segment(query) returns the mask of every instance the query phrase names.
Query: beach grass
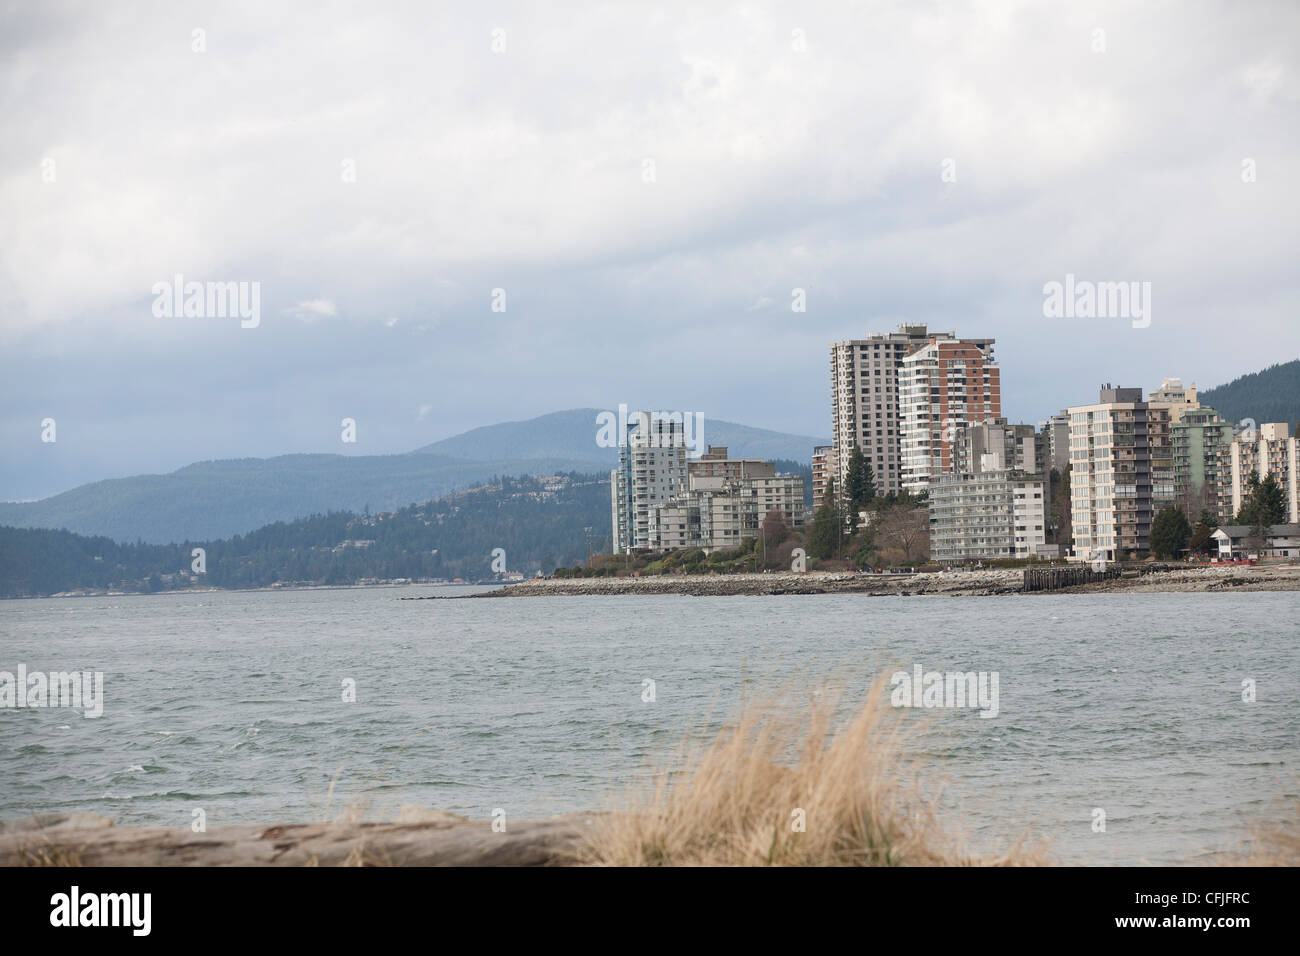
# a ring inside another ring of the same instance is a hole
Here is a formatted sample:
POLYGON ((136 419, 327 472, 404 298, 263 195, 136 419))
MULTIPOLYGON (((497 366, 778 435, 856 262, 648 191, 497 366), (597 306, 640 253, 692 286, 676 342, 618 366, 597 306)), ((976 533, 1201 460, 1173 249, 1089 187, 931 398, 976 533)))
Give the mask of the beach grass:
POLYGON ((802 707, 779 695, 745 705, 733 721, 695 753, 687 751, 672 763, 685 769, 657 772, 650 787, 617 796, 575 862, 619 866, 827 866, 1040 865, 1049 862, 1045 843, 1031 839, 1029 831, 1011 837, 1002 851, 991 854, 972 853, 959 830, 946 824, 937 807, 938 794, 923 794, 921 784, 927 766, 910 755, 915 731, 906 729, 899 712, 890 708, 885 683, 877 682, 846 722, 837 718, 841 696, 829 690, 812 694, 802 707))

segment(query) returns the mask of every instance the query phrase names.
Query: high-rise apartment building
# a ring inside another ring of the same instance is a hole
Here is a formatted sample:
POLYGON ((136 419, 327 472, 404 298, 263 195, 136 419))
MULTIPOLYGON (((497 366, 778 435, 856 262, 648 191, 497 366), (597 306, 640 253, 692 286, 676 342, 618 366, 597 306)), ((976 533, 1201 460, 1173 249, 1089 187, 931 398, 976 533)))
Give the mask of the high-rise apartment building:
POLYGON ((688 455, 682 422, 653 417, 646 413, 638 413, 629 424, 620 449, 620 465, 611 474, 611 493, 614 553, 624 553, 651 546, 651 508, 654 504, 671 499, 686 487, 688 479, 688 455))
POLYGON ((835 474, 835 467, 834 446, 816 446, 813 451, 811 465, 812 487, 812 506, 814 513, 819 509, 824 497, 827 479, 835 474))
POLYGON ((1152 416, 1168 430, 1168 409, 1150 409, 1140 388, 1114 388, 1109 385, 1102 386, 1097 404, 1070 407, 1071 509, 1073 532, 1073 558, 1084 560, 1100 558, 1114 560, 1148 550, 1153 514, 1152 457, 1152 416))
POLYGON ((1270 472, 1281 486, 1286 504, 1285 523, 1300 523, 1300 449, 1288 423, 1265 423, 1254 429, 1241 430, 1225 447, 1220 458, 1220 507, 1223 520, 1230 521, 1236 515, 1249 492, 1248 481, 1252 472, 1261 479, 1270 472))
POLYGON ((1180 378, 1163 378, 1160 388, 1148 393, 1147 401, 1149 406, 1157 406, 1169 409, 1169 422, 1174 425, 1181 420, 1184 412, 1201 408, 1197 395, 1195 382, 1185 389, 1180 378))
POLYGON ((1180 420, 1171 424, 1174 473, 1174 498, 1185 511, 1189 520, 1195 524, 1202 509, 1208 509, 1220 521, 1231 522, 1232 515, 1222 513, 1220 504, 1221 464, 1223 454, 1233 437, 1233 425, 1221 418, 1215 409, 1203 406, 1182 411, 1180 420))
POLYGON ((1062 474, 1069 466, 1069 416, 1067 411, 1063 410, 1058 414, 1039 422, 1039 431, 1042 437, 1040 469, 1045 473, 1055 470, 1062 474))
POLYGON ((841 341, 830 345, 833 446, 828 461, 834 464, 827 477, 834 477, 838 491, 842 492, 853 448, 860 448, 872 469, 875 489, 878 494, 901 491, 900 417, 899 412, 899 375, 904 357, 933 339, 953 340, 954 332, 929 333, 925 324, 903 324, 893 333, 874 333, 863 339, 841 341))
POLYGON ((955 470, 954 441, 959 431, 968 425, 999 418, 1001 414, 1000 393, 1000 372, 995 360, 992 339, 962 339, 934 336, 927 343, 916 348, 903 357, 899 371, 901 486, 912 493, 927 491, 931 479, 955 470))
POLYGON ((1150 443, 1152 495, 1152 514, 1158 514, 1161 509, 1176 504, 1176 488, 1172 425, 1172 415, 1180 413, 1166 405, 1148 403, 1148 427, 1150 443))

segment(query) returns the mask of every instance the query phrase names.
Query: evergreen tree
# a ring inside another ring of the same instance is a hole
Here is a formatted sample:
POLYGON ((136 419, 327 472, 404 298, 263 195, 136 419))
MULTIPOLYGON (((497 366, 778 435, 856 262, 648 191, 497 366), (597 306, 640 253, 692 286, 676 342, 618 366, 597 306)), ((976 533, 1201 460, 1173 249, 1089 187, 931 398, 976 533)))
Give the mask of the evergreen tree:
POLYGON ((1286 506, 1284 493, 1279 482, 1272 473, 1268 473, 1261 482, 1256 473, 1252 473, 1247 480, 1245 497, 1235 519, 1237 524, 1257 528, 1264 528, 1276 524, 1284 523, 1286 519, 1286 506))
POLYGON ((828 480, 821 507, 817 511, 808 533, 806 550, 809 556, 818 559, 829 558, 836 554, 839 548, 842 529, 842 523, 835 497, 834 478, 828 480))
POLYGON ((1212 536, 1213 531, 1217 525, 1214 514, 1207 509, 1202 509, 1201 513, 1189 544, 1190 549, 1196 554, 1211 554, 1218 548, 1212 536))
POLYGON ((1259 484, 1256 493, 1256 507, 1257 511, 1256 520, 1262 524, 1269 525, 1280 524, 1286 521, 1286 504, 1283 489, 1277 479, 1270 471, 1259 484))
POLYGON ((854 514, 868 506, 875 496, 873 471, 859 447, 855 447, 850 457, 845 482, 845 499, 854 514))
POLYGON ((1158 557, 1169 559, 1176 558, 1181 549, 1191 536, 1192 530, 1182 509, 1172 506, 1165 506, 1157 515, 1153 522, 1150 535, 1151 552, 1158 557))

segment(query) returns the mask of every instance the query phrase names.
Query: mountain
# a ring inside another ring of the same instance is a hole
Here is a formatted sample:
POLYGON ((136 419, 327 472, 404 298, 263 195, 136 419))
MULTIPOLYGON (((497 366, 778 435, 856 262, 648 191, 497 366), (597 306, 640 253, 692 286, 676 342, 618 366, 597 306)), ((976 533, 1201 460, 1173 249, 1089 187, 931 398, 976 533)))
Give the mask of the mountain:
POLYGON ((1300 359, 1271 366, 1259 372, 1245 375, 1225 384, 1198 392, 1199 402, 1217 410, 1224 419, 1236 423, 1249 418, 1260 424, 1271 422, 1285 422, 1295 429, 1300 421, 1300 359))
MULTIPOLYGON (((477 428, 416 450, 415 454, 437 454, 477 461, 489 461, 507 458, 532 458, 551 457, 587 461, 612 467, 617 460, 618 448, 598 446, 596 442, 598 409, 584 408, 551 413, 525 421, 503 423, 477 428)), ((813 446, 830 443, 828 439, 788 434, 704 417, 702 443, 727 446, 732 456, 810 462, 813 446)))
MULTIPOLYGON (((267 524, 336 511, 390 511, 499 477, 600 471, 613 466, 618 450, 596 446, 595 410, 579 409, 473 430, 406 454, 380 456, 302 455, 200 462, 164 475, 145 475, 94 482, 36 502, 0 503, 0 525, 65 529, 78 534, 160 544, 190 540, 209 540, 243 534, 267 524)), ((807 461, 820 440, 705 419, 704 439, 715 444, 731 443, 730 454, 807 461)))
POLYGON ((506 479, 421 504, 369 515, 336 512, 267 525, 244 536, 179 544, 122 544, 105 537, 87 537, 59 530, 0 527, 0 597, 35 597, 68 591, 104 589, 149 592, 196 586, 235 588, 298 584, 343 585, 400 579, 415 580, 446 579, 486 580, 494 577, 494 558, 504 563, 504 571, 532 574, 582 562, 588 550, 608 546, 609 488, 607 476, 571 474, 549 478, 506 479), (193 573, 192 547, 204 548, 204 574, 193 573))
POLYGON ((0 524, 27 527, 61 528, 84 535, 102 535, 116 540, 161 543, 219 538, 247 532, 269 523, 335 511, 388 511, 504 475, 548 474, 592 470, 590 463, 553 459, 539 459, 473 462, 432 455, 404 455, 382 456, 294 455, 265 459, 242 459, 196 463, 165 475, 145 475, 95 482, 37 502, 0 504, 0 524))

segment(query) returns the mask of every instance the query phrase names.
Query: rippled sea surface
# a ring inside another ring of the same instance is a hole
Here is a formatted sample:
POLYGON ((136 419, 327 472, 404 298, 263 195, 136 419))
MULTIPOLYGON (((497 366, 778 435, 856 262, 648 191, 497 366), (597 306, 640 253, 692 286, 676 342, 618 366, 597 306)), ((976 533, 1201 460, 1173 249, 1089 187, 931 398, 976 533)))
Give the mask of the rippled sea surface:
POLYGON ((0 709, 0 818, 46 811, 94 810, 124 823, 189 826, 193 809, 203 808, 208 824, 319 820, 353 806, 380 820, 408 802, 487 819, 497 807, 514 819, 599 808, 691 736, 718 727, 742 698, 763 690, 814 687, 827 678, 857 700, 875 675, 920 663, 926 670, 999 672, 1000 714, 983 720, 970 710, 908 711, 908 720, 922 721, 928 784, 945 784, 943 807, 980 848, 1032 824, 1062 861, 1090 863, 1193 863, 1236 844, 1253 824, 1277 818, 1300 782, 1300 593, 1258 593, 875 598, 853 595, 758 597, 592 597, 403 601, 404 596, 462 593, 444 587, 189 594, 0 602, 0 671, 102 670, 106 699, 102 718, 88 719, 69 709, 0 709), (1094 808, 1106 811, 1106 832, 1093 832, 1094 808), (1256 701, 1244 703, 1242 681, 1254 680, 1256 701), (356 703, 343 702, 344 681, 355 681, 356 703), (642 701, 645 680, 654 680, 655 701, 642 701))

